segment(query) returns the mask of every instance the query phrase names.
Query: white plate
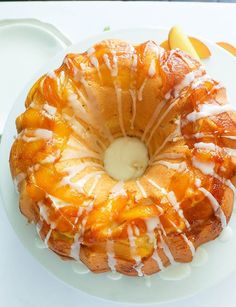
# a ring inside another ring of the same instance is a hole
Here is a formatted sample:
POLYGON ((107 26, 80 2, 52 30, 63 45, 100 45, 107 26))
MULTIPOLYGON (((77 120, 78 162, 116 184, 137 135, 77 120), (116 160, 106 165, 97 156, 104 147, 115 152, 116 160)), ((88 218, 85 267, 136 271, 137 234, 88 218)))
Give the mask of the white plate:
POLYGON ((60 51, 71 45, 70 41, 52 25, 33 19, 17 19, 15 20, 4 20, 0 21, 0 63, 1 71, 0 76, 1 92, 0 115, 0 136, 1 134, 7 117, 17 97, 30 79, 46 62, 60 51))
MULTIPOLYGON (((123 30, 112 32, 107 32, 79 43, 71 47, 56 57, 43 69, 39 72, 25 89, 17 100, 15 105, 9 116, 4 132, 0 149, 0 168, 1 172, 0 181, 0 186, 5 207, 8 217, 13 227, 19 238, 27 249, 45 268, 67 284, 95 296, 113 301, 141 303, 160 303, 183 298, 194 294, 213 285, 226 277, 236 269, 236 240, 232 238, 224 243, 219 240, 209 243, 204 246, 204 250, 207 251, 208 257, 201 266, 197 267, 192 265, 181 265, 180 270, 185 274, 185 278, 178 281, 161 279, 158 274, 152 276, 148 279, 144 278, 134 278, 125 276, 118 280, 112 280, 108 277, 110 273, 96 275, 92 273, 87 273, 85 268, 78 265, 77 270, 80 273, 75 273, 73 262, 64 262, 47 249, 40 249, 36 237, 35 226, 27 224, 25 220, 20 214, 18 208, 18 197, 14 190, 8 163, 9 153, 15 132, 15 125, 14 123, 16 116, 24 110, 24 100, 28 91, 36 79, 44 73, 51 70, 59 65, 67 52, 79 52, 84 51, 100 40, 108 38, 118 38, 128 40, 134 43, 142 42, 151 39, 161 43, 167 36, 167 31, 158 29, 133 29, 131 30, 123 30)), ((233 104, 236 100, 236 94, 234 82, 236 67, 236 61, 232 56, 219 47, 211 43, 207 43, 212 52, 212 57, 205 62, 207 69, 211 75, 220 80, 226 85, 233 104)), ((230 226, 236 234, 236 220, 232 219, 230 226)))

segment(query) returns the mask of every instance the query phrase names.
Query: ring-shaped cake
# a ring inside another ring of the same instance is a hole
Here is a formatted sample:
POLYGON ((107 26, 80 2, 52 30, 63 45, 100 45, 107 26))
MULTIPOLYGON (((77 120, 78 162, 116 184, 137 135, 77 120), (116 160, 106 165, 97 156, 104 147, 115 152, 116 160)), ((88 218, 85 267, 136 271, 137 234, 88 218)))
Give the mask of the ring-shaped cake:
POLYGON ((65 259, 82 260, 92 272, 118 271, 123 274, 140 276, 152 274, 175 262, 190 262, 198 246, 217 237, 229 221, 233 209, 234 189, 233 181, 235 176, 236 136, 235 113, 227 102, 225 87, 209 76, 199 62, 181 50, 165 51, 152 40, 136 46, 120 40, 108 40, 100 42, 83 54, 67 54, 60 68, 43 76, 33 85, 26 100, 26 111, 16 119, 18 135, 11 149, 10 162, 12 175, 20 192, 20 209, 30 222, 35 223, 39 234, 49 248, 65 259), (133 163, 130 171, 133 176, 120 180, 114 179, 104 166, 104 157, 109 146, 120 137, 128 144, 138 139, 145 145, 148 155, 148 164, 146 168, 141 163, 142 175, 140 175, 140 165, 133 163))

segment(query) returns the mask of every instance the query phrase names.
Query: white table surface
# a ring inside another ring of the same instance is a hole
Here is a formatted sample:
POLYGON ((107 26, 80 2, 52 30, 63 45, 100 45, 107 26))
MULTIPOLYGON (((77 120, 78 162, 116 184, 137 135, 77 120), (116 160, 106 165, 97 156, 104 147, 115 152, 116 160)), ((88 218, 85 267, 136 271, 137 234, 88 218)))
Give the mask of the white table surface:
MULTIPOLYGON (((0 19, 17 18, 36 18, 53 24, 61 30, 71 41, 75 42, 102 31, 104 27, 109 25, 113 29, 140 26, 149 26, 170 27, 175 24, 181 24, 186 31, 197 37, 204 37, 213 41, 227 41, 236 44, 236 4, 201 3, 131 2, 71 2, 48 2, 0 3, 0 19)), ((35 261, 21 245, 8 222, 3 208, 0 203, 0 240, 1 244, 0 261, 0 307, 7 307, 85 307, 89 306, 98 307, 118 306, 122 304, 115 304, 94 298, 67 286, 53 277, 35 261)), ((219 307, 231 307, 236 305, 236 273, 215 287, 186 300, 164 305, 168 307, 219 307)), ((224 265, 224 258, 221 263, 224 265)))

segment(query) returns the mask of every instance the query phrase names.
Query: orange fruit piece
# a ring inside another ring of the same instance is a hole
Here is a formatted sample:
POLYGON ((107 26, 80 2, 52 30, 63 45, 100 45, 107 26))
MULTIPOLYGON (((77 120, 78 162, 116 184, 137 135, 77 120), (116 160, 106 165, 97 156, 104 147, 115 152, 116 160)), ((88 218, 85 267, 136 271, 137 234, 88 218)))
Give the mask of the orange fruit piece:
POLYGON ((176 49, 178 48, 186 52, 192 56, 194 58, 198 60, 200 59, 195 49, 191 43, 188 37, 189 36, 186 36, 180 26, 175 26, 170 29, 168 37, 169 44, 171 49, 176 49))
POLYGON ((233 55, 236 56, 236 48, 232 45, 228 43, 224 42, 217 42, 216 44, 223 48, 229 52, 233 55))
POLYGON ((211 55, 211 53, 209 49, 203 42, 198 39, 193 37, 189 37, 189 39, 194 48, 198 54, 198 55, 200 58, 201 59, 205 59, 210 57, 211 55))
POLYGON ((170 31, 168 40, 163 41, 163 42, 159 45, 166 50, 170 50, 173 49, 178 48, 187 52, 197 59, 205 59, 211 56, 211 53, 209 49, 203 42, 196 38, 192 37, 187 37, 179 27, 173 27, 170 31))
POLYGON ((171 49, 170 48, 168 40, 166 40, 164 41, 159 45, 167 51, 171 49))

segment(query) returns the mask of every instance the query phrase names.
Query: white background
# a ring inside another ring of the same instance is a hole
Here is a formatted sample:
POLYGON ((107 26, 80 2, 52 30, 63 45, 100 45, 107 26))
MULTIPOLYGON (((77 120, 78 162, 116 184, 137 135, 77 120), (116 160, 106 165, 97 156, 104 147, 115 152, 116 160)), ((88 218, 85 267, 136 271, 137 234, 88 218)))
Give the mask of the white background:
MULTIPOLYGON (((109 26, 113 29, 140 26, 149 26, 170 27, 175 24, 180 24, 185 30, 194 36, 206 38, 213 41, 226 41, 236 44, 236 4, 201 3, 127 2, 52 2, 47 3, 33 2, 19 3, 0 3, 0 19, 15 18, 36 18, 53 24, 57 27, 74 43, 88 36, 101 32, 105 26, 109 26)), ((41 267, 24 249, 17 239, 7 220, 4 210, 0 203, 0 240, 1 244, 0 261, 0 307, 85 307, 90 306, 99 307, 118 306, 121 304, 111 304, 84 294, 65 285, 58 281, 41 267)), ((183 301, 164 305, 168 307, 222 307, 231 307, 236 305, 236 273, 219 285, 196 296, 183 301)), ((224 265, 224 258, 221 265, 224 265)))

